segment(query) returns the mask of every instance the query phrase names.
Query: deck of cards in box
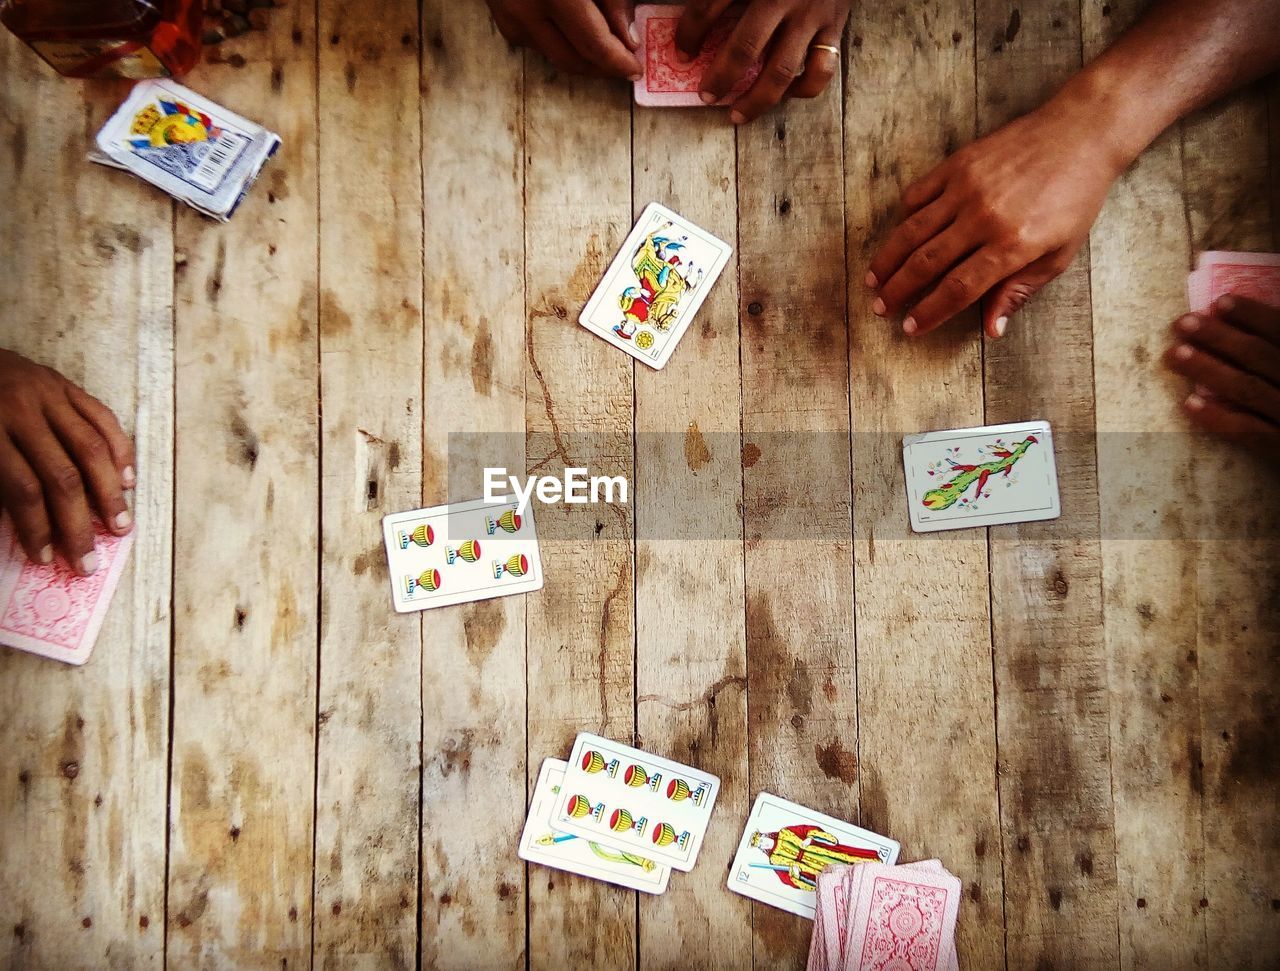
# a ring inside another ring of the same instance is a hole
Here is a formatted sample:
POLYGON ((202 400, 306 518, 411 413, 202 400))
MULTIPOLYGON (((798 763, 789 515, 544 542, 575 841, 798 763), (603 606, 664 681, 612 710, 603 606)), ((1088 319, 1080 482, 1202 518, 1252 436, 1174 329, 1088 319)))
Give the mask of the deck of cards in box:
POLYGON ((90 153, 90 160, 134 174, 204 214, 224 222, 229 219, 267 161, 280 146, 280 136, 169 80, 141 81, 97 136, 95 151, 90 153))

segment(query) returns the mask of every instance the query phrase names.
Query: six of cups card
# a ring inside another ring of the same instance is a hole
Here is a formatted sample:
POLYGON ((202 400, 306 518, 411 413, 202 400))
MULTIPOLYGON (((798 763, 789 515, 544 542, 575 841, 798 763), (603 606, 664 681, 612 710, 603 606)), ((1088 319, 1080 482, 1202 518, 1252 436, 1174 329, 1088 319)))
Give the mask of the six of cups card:
POLYGON ((579 317, 581 325, 652 368, 661 369, 666 363, 731 256, 731 246, 658 203, 651 203, 643 212, 579 317))
POLYGON ((394 605, 397 612, 407 612, 539 590, 544 582, 531 508, 520 510, 513 495, 497 505, 478 500, 389 515, 383 521, 394 605))
POLYGON ((693 869, 720 786, 717 776, 584 732, 576 740, 551 824, 557 828, 618 849, 634 852, 683 872, 693 869))
POLYGON ((562 760, 548 758, 543 762, 530 804, 529 812, 519 846, 518 857, 527 861, 649 893, 660 894, 666 891, 672 869, 634 851, 616 848, 557 829, 550 822, 562 792, 569 764, 562 760))

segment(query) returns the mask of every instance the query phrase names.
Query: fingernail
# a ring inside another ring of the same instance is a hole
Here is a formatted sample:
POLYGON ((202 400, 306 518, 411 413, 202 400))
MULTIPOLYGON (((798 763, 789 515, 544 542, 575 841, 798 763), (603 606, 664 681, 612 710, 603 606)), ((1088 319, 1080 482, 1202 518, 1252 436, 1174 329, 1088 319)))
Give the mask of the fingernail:
POLYGON ((1175 357, 1184 361, 1191 359, 1193 355, 1193 349, 1189 346, 1184 344, 1176 347, 1174 353, 1175 357))
POLYGON ((883 317, 886 312, 886 307, 884 302, 881 298, 877 297, 872 304, 872 310, 875 315, 883 317))
POLYGON ((904 319, 902 326, 905 333, 911 335, 915 333, 917 329, 917 323, 913 317, 909 316, 904 319))
POLYGON ((638 30, 635 24, 631 23, 628 28, 630 36, 634 44, 638 47, 642 41, 638 30))
POLYGON ((1199 329, 1200 325, 1200 321, 1198 317, 1192 314, 1182 316, 1178 321, 1178 328, 1187 333, 1192 333, 1199 329))
POLYGON ((699 91, 699 99, 705 104, 710 105, 716 100, 716 96, 711 91, 699 91))
POLYGON ((132 521, 131 514, 126 510, 118 514, 113 521, 114 528, 121 531, 126 530, 130 525, 132 521))
POLYGON ((634 83, 639 81, 643 78, 643 74, 637 73, 629 76, 629 80, 634 83))
POLYGON ((47 545, 39 551, 38 560, 43 565, 48 565, 52 563, 54 555, 53 547, 51 545, 47 545))
POLYGON ((1001 316, 996 319, 994 323, 996 335, 998 337, 1004 337, 1008 323, 1008 316, 1001 316))
POLYGON ((122 479, 123 483, 126 488, 133 488, 136 484, 136 474, 133 466, 126 466, 122 472, 122 479))
POLYGON ((868 272, 864 280, 866 286, 870 289, 876 289, 878 286, 878 280, 873 272, 868 272))
POLYGON ((1236 301, 1232 295, 1225 295, 1218 298, 1216 304, 1219 310, 1229 313, 1235 309, 1236 305, 1236 301))
POLYGON ((80 561, 80 572, 86 575, 90 575, 97 571, 98 565, 98 556, 95 550, 85 555, 80 561))
POLYGON ((1205 400, 1198 395, 1192 394, 1185 399, 1185 407, 1193 411, 1201 410, 1205 405, 1205 400))
POLYGON ((675 55, 677 62, 682 65, 688 65, 695 59, 683 51, 682 49, 676 48, 675 55))
POLYGON ((730 114, 729 118, 732 124, 736 125, 740 125, 746 121, 745 116, 738 111, 734 110, 730 114))

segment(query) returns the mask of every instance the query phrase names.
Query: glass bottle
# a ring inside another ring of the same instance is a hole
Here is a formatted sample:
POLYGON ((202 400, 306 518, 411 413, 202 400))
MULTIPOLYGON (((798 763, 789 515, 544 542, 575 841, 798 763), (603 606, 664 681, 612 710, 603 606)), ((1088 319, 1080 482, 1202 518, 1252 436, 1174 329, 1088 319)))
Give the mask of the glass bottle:
POLYGON ((0 22, 33 48, 49 64, 64 75, 79 78, 125 77, 136 78, 184 75, 199 59, 203 0, 0 0, 0 22))

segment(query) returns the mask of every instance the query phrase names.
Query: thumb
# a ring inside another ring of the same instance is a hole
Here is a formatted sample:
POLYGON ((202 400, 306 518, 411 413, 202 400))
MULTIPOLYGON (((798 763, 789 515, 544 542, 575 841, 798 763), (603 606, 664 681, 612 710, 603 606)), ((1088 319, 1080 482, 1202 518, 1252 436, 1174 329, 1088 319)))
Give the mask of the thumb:
POLYGON ((989 293, 983 303, 983 330, 987 337, 994 339, 1003 337, 1010 317, 1017 312, 1043 287, 1062 272, 1069 260, 1069 256, 1064 260, 1063 251, 1055 251, 1041 257, 997 284, 989 293))
POLYGON ((600 7, 612 32, 633 52, 638 50, 640 41, 637 29, 634 24, 634 5, 633 0, 602 0, 600 7))

